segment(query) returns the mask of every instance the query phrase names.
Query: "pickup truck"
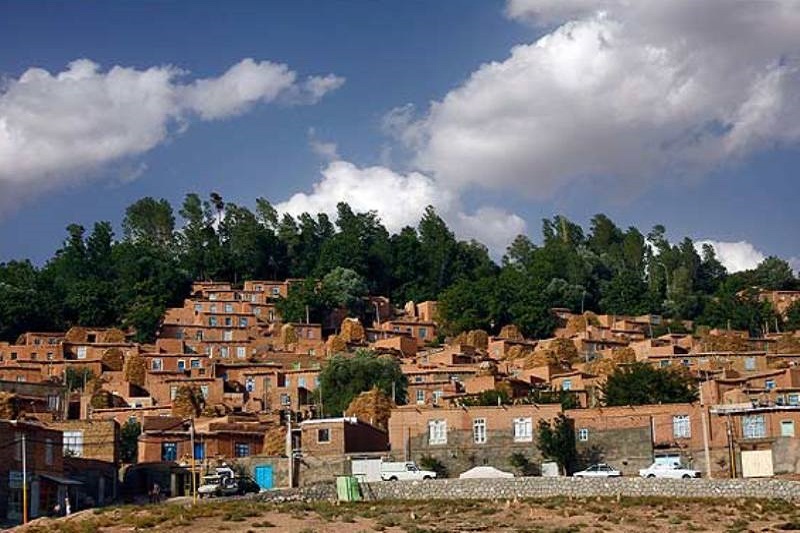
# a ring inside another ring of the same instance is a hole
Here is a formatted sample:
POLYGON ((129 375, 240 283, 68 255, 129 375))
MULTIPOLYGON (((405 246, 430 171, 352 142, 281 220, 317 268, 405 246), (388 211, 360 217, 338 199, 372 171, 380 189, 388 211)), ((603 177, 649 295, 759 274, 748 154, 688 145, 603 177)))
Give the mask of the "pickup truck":
POLYGON ((381 479, 385 481, 410 480, 424 480, 436 478, 436 473, 432 471, 420 470, 414 462, 383 462, 381 465, 381 479))
POLYGON ((671 478, 680 479, 699 478, 701 475, 699 471, 683 467, 683 466, 677 463, 672 464, 654 463, 649 466, 649 467, 639 470, 639 476, 645 478, 671 478))

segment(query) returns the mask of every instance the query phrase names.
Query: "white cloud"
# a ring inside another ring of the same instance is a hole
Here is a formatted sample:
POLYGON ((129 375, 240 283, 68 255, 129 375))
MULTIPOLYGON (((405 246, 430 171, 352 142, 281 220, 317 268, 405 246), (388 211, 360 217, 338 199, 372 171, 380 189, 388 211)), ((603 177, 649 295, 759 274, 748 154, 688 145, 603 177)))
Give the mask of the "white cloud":
POLYGON ((339 160, 338 147, 336 143, 323 141, 317 137, 315 129, 312 126, 308 131, 309 146, 314 153, 321 158, 327 161, 339 160))
POLYGON ((508 15, 544 25, 555 25, 553 30, 535 42, 514 47, 506 60, 481 65, 468 79, 414 120, 410 106, 391 111, 383 125, 416 150, 415 163, 449 189, 458 190, 471 186, 494 187, 545 199, 580 179, 613 176, 637 185, 661 176, 699 174, 773 144, 792 144, 800 140, 800 2, 784 1, 752 3, 723 1, 604 0, 598 3, 579 0, 512 0, 508 5, 508 15))
POLYGON ((730 273, 732 273, 755 268, 767 257, 750 243, 745 241, 730 242, 707 240, 700 240, 695 242, 695 247, 698 253, 702 253, 702 248, 704 244, 709 244, 714 248, 717 258, 730 273))
POLYGON ((265 103, 283 99, 290 103, 314 103, 327 92, 340 86, 343 80, 335 76, 313 77, 298 83, 296 73, 283 64, 245 59, 236 64, 221 76, 183 83, 184 72, 172 66, 160 66, 143 69, 115 66, 105 72, 91 60, 81 59, 69 64, 65 70, 54 74, 39 68, 28 69, 17 79, 10 79, 0 90, 0 189, 3 197, 0 201, 0 215, 22 200, 47 190, 79 182, 87 174, 91 175, 113 162, 121 162, 146 152, 165 141, 172 130, 185 128, 195 116, 203 120, 221 119, 243 113, 259 102, 265 103))
POLYGON ((481 207, 473 213, 465 213, 455 195, 442 188, 429 176, 416 172, 401 174, 381 166, 360 168, 349 162, 339 160, 331 162, 321 172, 323 178, 313 186, 311 193, 298 193, 275 207, 278 211, 297 216, 305 212, 314 213, 326 213, 335 218, 337 203, 346 202, 356 212, 376 211, 389 231, 396 232, 406 226, 416 227, 426 207, 432 204, 454 231, 462 238, 474 238, 487 245, 494 256, 499 257, 513 238, 520 233, 525 233, 525 223, 520 217, 493 207, 481 207))

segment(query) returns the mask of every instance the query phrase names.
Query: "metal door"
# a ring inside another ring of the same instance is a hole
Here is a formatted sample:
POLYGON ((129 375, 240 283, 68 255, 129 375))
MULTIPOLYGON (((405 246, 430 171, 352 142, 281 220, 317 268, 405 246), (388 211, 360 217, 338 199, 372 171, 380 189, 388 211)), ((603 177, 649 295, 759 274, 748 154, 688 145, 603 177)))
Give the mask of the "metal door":
POLYGON ((745 450, 741 452, 742 476, 746 478, 751 477, 771 477, 774 473, 773 468, 772 449, 766 450, 745 450))
POLYGON ((273 488, 273 467, 270 465, 260 465, 255 467, 255 480, 261 489, 269 489, 273 488))

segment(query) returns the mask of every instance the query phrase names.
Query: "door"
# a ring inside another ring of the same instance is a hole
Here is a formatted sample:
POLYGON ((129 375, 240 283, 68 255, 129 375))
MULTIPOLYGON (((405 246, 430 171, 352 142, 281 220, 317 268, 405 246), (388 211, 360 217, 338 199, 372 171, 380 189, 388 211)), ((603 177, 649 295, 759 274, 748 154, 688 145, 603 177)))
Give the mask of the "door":
POLYGON ((773 470, 772 449, 766 450, 743 450, 741 453, 742 476, 746 478, 751 477, 770 477, 774 474, 773 470))
POLYGON ((255 480, 261 489, 269 489, 273 488, 273 467, 270 465, 260 465, 255 467, 255 480))

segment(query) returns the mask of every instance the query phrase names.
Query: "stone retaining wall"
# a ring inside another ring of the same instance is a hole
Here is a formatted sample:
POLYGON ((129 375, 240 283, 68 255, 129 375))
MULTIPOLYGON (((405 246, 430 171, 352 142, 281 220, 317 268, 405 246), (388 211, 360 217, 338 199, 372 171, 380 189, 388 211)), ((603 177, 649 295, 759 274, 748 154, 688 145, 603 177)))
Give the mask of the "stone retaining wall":
POLYGON ((452 499, 497 499, 565 497, 641 497, 674 498, 752 498, 766 499, 773 498, 800 502, 800 482, 771 479, 721 479, 717 480, 701 479, 653 479, 633 478, 599 479, 520 477, 509 479, 451 479, 362 483, 361 492, 366 500, 398 499, 403 500, 452 499))

